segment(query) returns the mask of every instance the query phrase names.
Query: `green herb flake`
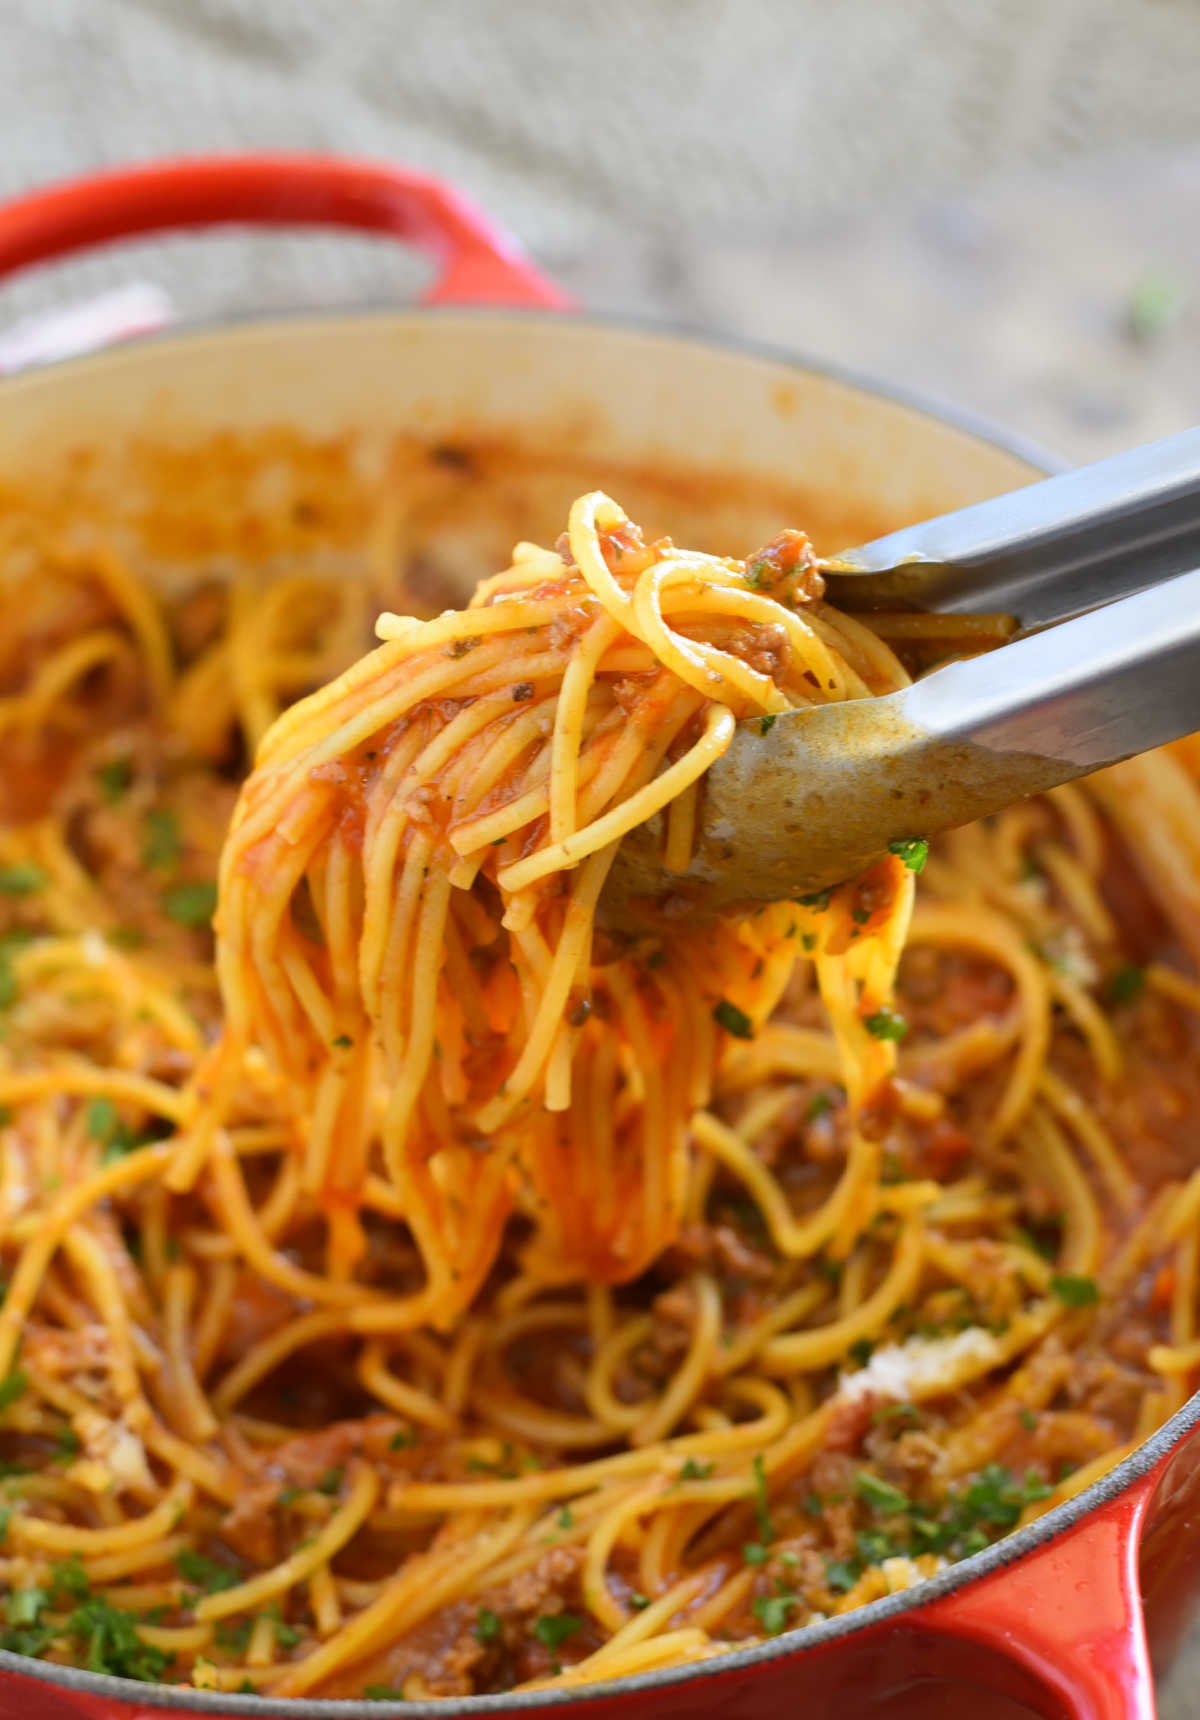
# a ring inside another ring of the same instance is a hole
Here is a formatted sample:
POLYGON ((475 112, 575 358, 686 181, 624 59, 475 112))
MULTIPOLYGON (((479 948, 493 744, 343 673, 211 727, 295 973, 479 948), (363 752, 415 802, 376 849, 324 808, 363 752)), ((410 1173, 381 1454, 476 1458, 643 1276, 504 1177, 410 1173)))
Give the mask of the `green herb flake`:
POLYGON ((711 1461, 701 1461, 689 1457, 684 1463, 679 1473, 679 1482, 707 1480, 714 1473, 715 1463, 711 1461))
POLYGON ((476 1639, 482 1644, 493 1642, 501 1635, 502 1621, 496 1612, 488 1608, 480 1608, 477 1614, 474 1632, 476 1639))
POLYGON ((247 1617, 236 1621, 222 1621, 216 1625, 215 1638, 218 1645, 239 1657, 243 1656, 247 1651, 255 1622, 247 1617))
POLYGON ((537 1617, 531 1630, 535 1638, 553 1652, 571 1637, 583 1628, 583 1619, 571 1613, 565 1612, 537 1617))
POLYGON ((633 1591, 629 1597, 629 1604, 634 1611, 643 1611, 651 1604, 650 1597, 638 1591, 633 1591))
POLYGON ((771 562, 764 559, 750 560, 746 565, 745 577, 750 585, 759 589, 772 583, 775 571, 771 562))
POLYGON ((17 1588, 7 1598, 7 1622, 13 1626, 19 1626, 36 1624, 42 1612, 48 1604, 50 1597, 47 1591, 39 1587, 17 1588))
POLYGON ((1083 1275, 1067 1274, 1056 1274, 1051 1279, 1051 1287, 1055 1295, 1066 1305, 1073 1308, 1080 1308, 1095 1304, 1099 1299, 1099 1289, 1094 1279, 1083 1275))
POLYGON ((864 1025, 869 1033, 875 1038, 882 1041, 901 1042, 909 1031, 904 1017, 894 1011, 885 1008, 877 1011, 864 1019, 864 1025))
POLYGON ((920 1421, 920 1413, 916 1406, 910 1402, 904 1402, 885 1405, 874 1410, 871 1417, 873 1425, 896 1423, 908 1426, 917 1426, 920 1421))
POLYGON ((1146 982, 1146 971, 1144 967, 1136 964, 1128 963, 1117 968, 1109 978, 1106 990, 1106 995, 1109 1003, 1116 1006, 1127 1005, 1135 1001, 1143 992, 1146 982))
POLYGON ((732 1036, 744 1040, 751 1040, 754 1036, 753 1025, 749 1016, 729 1000, 722 998, 712 1010, 713 1019, 727 1032, 732 1036))
POLYGON ((773 1595, 756 1597, 751 1609, 762 1628, 764 1636, 773 1637, 782 1634, 787 1628, 790 1617, 799 1597, 787 1591, 782 1591, 773 1595))
POLYGON ((182 842, 177 815, 169 809, 155 808, 147 812, 142 849, 142 860, 144 865, 150 868, 167 870, 178 864, 182 851, 182 842))
POLYGON ((1035 1413, 1027 1407, 1023 1406, 1019 1412, 1019 1420, 1023 1429, 1028 1432, 1034 1432, 1038 1425, 1038 1419, 1035 1413))
POLYGON ((860 1498, 874 1511, 886 1514, 895 1514, 909 1510, 909 1499, 903 1491, 867 1470, 858 1470, 855 1480, 856 1489, 860 1498))
POLYGON ((130 1614, 114 1607, 101 1596, 92 1596, 69 1615, 66 1628, 75 1643, 81 1658, 90 1671, 152 1683, 161 1682, 172 1660, 170 1655, 143 1641, 130 1614))
POLYGON ((758 1541, 744 1543, 743 1550, 743 1557, 746 1563, 753 1566, 763 1565, 769 1557, 769 1548, 758 1541))
POLYGON ((55 1447, 53 1461, 57 1463, 69 1463, 77 1456, 81 1448, 81 1443, 78 1436, 70 1425, 65 1424, 56 1431, 54 1438, 55 1447))
POLYGON ((336 1049, 348 1049, 352 1048, 354 1041, 349 1035, 343 1034, 338 1034, 331 1042, 332 1047, 336 1049))
POLYGON ((575 1520, 569 1505, 563 1507, 557 1515, 556 1520, 557 1526, 562 1529, 568 1530, 575 1526, 575 1520))
POLYGON ((10 1407, 23 1395, 29 1383, 27 1373, 17 1368, 0 1380, 0 1411, 10 1407))
POLYGON ((865 1337, 855 1341, 848 1347, 847 1354, 860 1367, 865 1367, 873 1352, 874 1346, 873 1342, 865 1337))
POLYGON ((774 1538, 774 1529, 769 1511, 769 1492, 763 1456, 760 1452, 753 1457, 752 1464, 755 1514, 760 1540, 765 1543, 770 1543, 774 1538))
POLYGON ((51 1568, 51 1591, 56 1599, 65 1596, 78 1601, 86 1598, 91 1592, 90 1581, 80 1558, 77 1553, 66 1560, 55 1562, 51 1568))
POLYGON ((817 1092, 809 1099, 804 1113, 806 1121, 813 1122, 828 1114, 833 1108, 833 1101, 830 1095, 824 1092, 817 1092))
POLYGON ((415 1431, 410 1429, 401 1429, 394 1433, 389 1441, 388 1450, 397 1451, 412 1448, 417 1442, 417 1437, 415 1431))
POLYGON ((127 791, 132 777, 132 766, 129 756, 122 756, 106 762, 99 766, 95 773, 103 801, 108 805, 115 805, 121 800, 127 791))
POLYGON ((180 1576, 192 1586, 208 1594, 217 1593, 237 1586, 242 1580, 240 1573, 229 1566, 212 1559, 193 1549, 185 1548, 176 1555, 175 1564, 180 1576))
POLYGON ((164 891, 162 901, 165 913, 175 922, 189 929, 197 929, 206 926, 211 922, 217 903, 217 888, 215 882, 203 881, 174 886, 164 891))
POLYGON ((796 900, 797 904, 811 909, 816 912, 821 912, 828 909, 832 896, 832 888, 799 896, 796 900))
POLYGON ((363 1699, 371 1702, 384 1701, 405 1701, 404 1686, 396 1687, 380 1683, 373 1683, 366 1686, 363 1691, 363 1699))
POLYGON ((908 870, 918 874, 922 871, 928 858, 929 848, 928 840, 923 838, 909 838, 895 841, 889 844, 889 852, 900 859, 908 870))
POLYGON ((337 1466, 327 1471, 316 1484, 316 1490, 325 1496, 333 1496, 337 1494, 342 1484, 345 1469, 341 1466, 337 1466))
POLYGON ((773 713, 763 714, 760 720, 760 734, 765 737, 774 726, 777 720, 777 714, 773 713))
POLYGON ((46 875, 41 868, 31 863, 16 863, 0 867, 0 893, 15 896, 27 896, 40 890, 46 882, 46 875))
POLYGON ((102 1146, 108 1144, 117 1128, 118 1120, 115 1106, 112 1100, 106 1096, 97 1096, 89 1101, 86 1111, 86 1130, 90 1138, 102 1146))
POLYGON ((862 1573, 860 1563, 855 1560, 827 1560, 825 1570, 826 1584, 834 1594, 845 1594, 854 1587, 862 1573))
POLYGON ((303 1638, 304 1633, 300 1628, 286 1622, 276 1611, 270 1615, 274 1622, 274 1633, 276 1644, 285 1649, 297 1646, 303 1638))

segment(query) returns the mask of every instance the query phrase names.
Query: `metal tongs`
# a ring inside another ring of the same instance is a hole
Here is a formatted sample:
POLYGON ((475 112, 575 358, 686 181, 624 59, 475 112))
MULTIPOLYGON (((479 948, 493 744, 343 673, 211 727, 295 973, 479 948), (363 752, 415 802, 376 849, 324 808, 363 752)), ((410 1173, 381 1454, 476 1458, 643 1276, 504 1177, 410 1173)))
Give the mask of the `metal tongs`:
POLYGON ((1010 614, 1019 628, 1010 642, 980 656, 948 663, 894 694, 803 709, 780 716, 764 735, 761 721, 742 722, 728 751, 706 776, 692 865, 683 875, 662 869, 662 834, 650 827, 625 839, 605 893, 605 912, 616 921, 629 919, 639 898, 669 898, 700 911, 736 903, 794 898, 824 889, 860 872, 894 843, 961 825, 1021 799, 1200 729, 1200 428, 883 537, 826 562, 827 596, 840 609, 1010 614))

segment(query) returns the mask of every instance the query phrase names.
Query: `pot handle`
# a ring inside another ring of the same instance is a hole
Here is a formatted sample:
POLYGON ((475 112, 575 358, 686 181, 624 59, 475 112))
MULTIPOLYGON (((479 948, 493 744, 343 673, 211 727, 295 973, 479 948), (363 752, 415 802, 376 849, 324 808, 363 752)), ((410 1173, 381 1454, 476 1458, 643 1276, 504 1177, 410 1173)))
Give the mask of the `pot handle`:
POLYGON ((1058 1720, 1154 1720, 1157 1712, 1139 1584, 1138 1553, 1152 1485, 1146 1482, 1096 1509, 1041 1548, 917 1612, 913 1620, 920 1628, 993 1649, 994 1683, 1005 1689, 1007 1673, 1016 1675, 1005 1693, 1028 1702, 1030 1686, 1056 1706, 1043 1710, 1058 1720))
POLYGON ((236 224, 280 226, 336 226, 390 234, 434 253, 443 264, 439 279, 422 297, 426 303, 568 308, 568 298, 524 257, 518 245, 459 192, 434 177, 402 167, 366 161, 305 154, 263 153, 173 160, 118 169, 49 186, 0 206, 0 280, 28 266, 95 246, 158 231, 236 224))

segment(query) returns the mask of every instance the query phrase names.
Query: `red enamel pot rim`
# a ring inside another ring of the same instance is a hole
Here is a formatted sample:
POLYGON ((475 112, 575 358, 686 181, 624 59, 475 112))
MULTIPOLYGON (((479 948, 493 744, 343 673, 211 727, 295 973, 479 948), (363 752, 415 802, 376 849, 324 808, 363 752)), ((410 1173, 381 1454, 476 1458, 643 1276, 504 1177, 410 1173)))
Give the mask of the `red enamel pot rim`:
MULTIPOLYGON (((1101 1545, 1120 1563, 1089 1624, 1090 1601, 1076 1602, 1064 1654, 1087 1654, 1094 1642, 1119 1705, 1104 1711, 1138 1720, 1151 1713, 1144 1632, 1136 1590, 1137 1550, 1148 1505, 1169 1458, 1200 1425, 1200 1392, 1111 1472, 1028 1526, 912 1588, 839 1616, 709 1661, 576 1688, 416 1702, 275 1698, 144 1684, 0 1652, 0 1672, 138 1709, 278 1716, 280 1720, 397 1720, 497 1713, 533 1713, 611 1698, 648 1699, 681 1686, 719 1683, 783 1661, 799 1664, 822 1651, 904 1619, 1017 1655, 1012 1631, 1026 1622, 999 1598, 1021 1572, 1080 1579, 1101 1545), (1088 1544, 1089 1530, 1108 1524, 1111 1536, 1088 1544), (1063 1553, 1056 1570, 1043 1562, 1055 1551, 1063 1553)), ((0 208, 0 280, 36 262, 151 231, 230 224, 331 225, 392 233, 436 253, 444 271, 423 303, 476 317, 512 312, 560 316, 570 302, 524 258, 515 243, 454 190, 425 175, 385 165, 312 156, 259 155, 174 161, 110 172, 36 193, 0 208)), ((799 372, 823 376, 959 429, 1044 471, 1060 465, 1038 448, 953 407, 766 344, 659 326, 634 318, 587 317, 599 328, 635 328, 660 341, 738 352, 799 372)), ((155 345, 214 338, 211 328, 147 336, 155 345)), ((121 362, 117 352, 49 365, 52 372, 121 362)), ((298 318, 225 318, 221 324, 291 324, 298 318)), ((1059 1691, 1069 1702, 1074 1677, 1064 1668, 1059 1691)), ((1047 1625, 1038 1648, 1055 1647, 1047 1625)), ((324 315, 305 311, 301 319, 321 323, 324 315)), ((371 310, 352 313, 355 321, 380 314, 371 310)))

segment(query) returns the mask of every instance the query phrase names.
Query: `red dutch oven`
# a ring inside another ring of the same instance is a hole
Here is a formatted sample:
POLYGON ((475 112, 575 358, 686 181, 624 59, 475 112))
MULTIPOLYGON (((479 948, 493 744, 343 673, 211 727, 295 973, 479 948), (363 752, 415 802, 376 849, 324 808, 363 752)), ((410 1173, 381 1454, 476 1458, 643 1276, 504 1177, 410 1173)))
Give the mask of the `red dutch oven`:
MULTIPOLYGON (((882 529, 1011 488, 1045 470, 1037 456, 954 418, 781 355, 571 315, 566 297, 534 269, 515 244, 455 191, 424 175, 392 167, 312 157, 253 156, 171 162, 101 175, 34 194, 0 209, 0 276, 82 249, 156 231, 232 224, 329 225, 388 234, 433 253, 442 271, 420 308, 280 319, 158 337, 0 382, 0 474, 7 478, 48 471, 83 445, 289 424, 307 434, 412 432, 436 440, 510 441, 535 472, 543 455, 568 487, 551 498, 556 518, 573 490, 601 480, 623 497, 656 470, 687 494, 690 529, 743 548, 787 506, 802 524, 835 497, 843 515, 882 529)), ((1200 1599, 1200 1399, 1194 1399, 1105 1478, 1005 1540, 913 1589, 791 1635, 696 1666, 579 1690, 422 1703, 289 1702, 141 1685, 0 1653, 0 1720, 149 1720, 168 1713, 278 1715, 283 1720, 354 1720, 569 1711, 570 1720, 779 1719, 786 1716, 1001 1720, 1154 1720, 1153 1676, 1169 1665, 1200 1599)), ((494 555, 496 536, 535 535, 508 480, 489 533, 469 519, 459 551, 471 566, 474 532, 494 555)))

